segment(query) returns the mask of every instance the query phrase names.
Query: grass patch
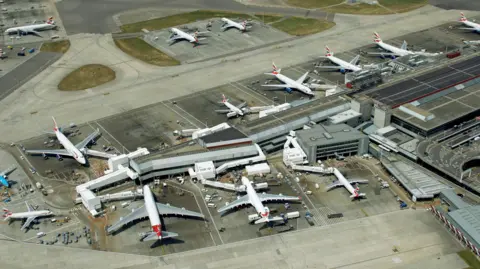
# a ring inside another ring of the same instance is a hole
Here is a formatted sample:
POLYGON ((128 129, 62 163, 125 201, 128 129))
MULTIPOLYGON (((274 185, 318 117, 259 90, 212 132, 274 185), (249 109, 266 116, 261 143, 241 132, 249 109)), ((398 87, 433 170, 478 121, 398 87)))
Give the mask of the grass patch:
POLYGON ((63 41, 49 42, 44 42, 41 47, 40 50, 40 51, 47 52, 53 52, 64 53, 69 49, 70 45, 70 44, 69 40, 61 40, 63 41))
POLYGON ((308 35, 320 32, 329 29, 335 25, 336 23, 323 20, 304 18, 292 17, 270 25, 274 27, 291 35, 300 36, 308 35))
POLYGON ((421 7, 429 3, 428 2, 427 0, 379 0, 379 3, 384 6, 398 13, 407 12, 421 7))
POLYGON ((324 11, 331 13, 358 14, 365 15, 381 15, 397 13, 407 12, 421 7, 429 3, 427 0, 379 0, 379 5, 371 5, 362 3, 350 5, 351 4, 343 4, 324 9, 324 11))
POLYGON ((62 91, 74 91, 83 90, 95 87, 108 82, 114 80, 116 76, 114 71, 108 67, 103 65, 97 64, 89 64, 81 67, 75 70, 66 76, 58 85, 58 89, 62 91))
POLYGON ((305 8, 319 8, 333 5, 340 4, 346 1, 342 0, 287 0, 286 3, 291 6, 295 6, 305 8))
POLYGON ((245 19, 251 19, 252 17, 250 15, 239 13, 220 11, 211 11, 206 10, 202 11, 195 11, 187 13, 178 14, 160 18, 129 24, 127 24, 120 26, 121 30, 126 33, 132 33, 141 32, 143 28, 150 31, 157 30, 190 23, 194 22, 198 20, 205 20, 213 18, 218 18, 223 17, 245 19))
POLYGON ((140 38, 128 38, 126 39, 115 39, 114 41, 118 48, 120 48, 122 51, 131 56, 138 59, 150 64, 160 66, 170 66, 179 65, 180 62, 164 53, 158 50, 150 45, 140 38))
POLYGON ((473 252, 468 249, 464 249, 466 250, 463 250, 456 253, 469 265, 469 267, 465 269, 480 269, 480 262, 477 258, 473 252))
POLYGON ((283 18, 283 16, 277 15, 264 14, 258 13, 259 14, 255 14, 255 16, 259 22, 260 21, 263 22, 267 24, 270 23, 275 22, 283 18))

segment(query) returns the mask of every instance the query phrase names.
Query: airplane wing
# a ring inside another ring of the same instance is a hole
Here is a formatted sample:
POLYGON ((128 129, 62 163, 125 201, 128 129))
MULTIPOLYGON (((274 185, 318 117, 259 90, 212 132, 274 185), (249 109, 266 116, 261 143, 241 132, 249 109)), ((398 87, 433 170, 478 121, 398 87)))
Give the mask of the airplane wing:
POLYGON ((358 61, 359 61, 360 55, 358 55, 350 61, 350 64, 355 65, 357 65, 358 61))
POLYGON ((338 181, 336 181, 331 184, 332 185, 327 186, 326 191, 328 191, 332 189, 338 187, 340 187, 345 186, 343 184, 338 181))
POLYGON ((31 222, 37 217, 34 216, 32 217, 28 217, 24 224, 21 228, 21 230, 23 230, 30 226, 31 222))
POLYGON ((5 177, 16 169, 16 167, 17 166, 13 165, 12 166, 1 172, 0 171, 0 176, 1 176, 5 177))
POLYGON ((25 201, 25 202, 28 212, 34 211, 32 207, 25 201))
POLYGON ((34 30, 30 30, 29 32, 39 37, 42 37, 39 32, 38 32, 34 30))
POLYGON ((156 205, 160 215, 165 216, 173 216, 171 215, 180 216, 184 216, 200 218, 204 219, 204 215, 196 212, 191 211, 181 208, 175 207, 168 205, 160 203, 156 203, 156 205))
POLYGON ((246 102, 242 102, 242 103, 236 106, 237 108, 241 109, 247 105, 247 103, 246 102))
MULTIPOLYGON (((261 85, 261 86, 265 87, 269 87, 278 88, 276 89, 281 88, 289 88, 290 86, 286 84, 278 84, 276 85, 270 84, 266 85, 261 85)), ((266 89, 269 90, 276 90, 274 89, 266 89)))
POLYGON ((470 28, 464 27, 460 27, 455 29, 469 30, 474 31, 478 29, 476 28, 470 28))
POLYGON ((407 50, 407 41, 406 43, 405 39, 400 48, 403 50, 407 50))
POLYGON ((242 206, 250 204, 250 201, 248 195, 244 195, 238 199, 232 202, 231 202, 227 205, 226 205, 219 209, 218 210, 219 213, 223 213, 224 212, 232 209, 236 207, 242 206))
POLYGON ((34 154, 38 154, 55 155, 68 156, 72 157, 72 156, 69 152, 64 149, 54 150, 50 150, 46 149, 44 150, 26 150, 27 153, 34 154))
POLYGON ((111 233, 117 230, 126 224, 138 219, 147 217, 148 215, 147 211, 145 207, 146 206, 142 206, 136 209, 134 209, 131 213, 124 217, 121 217, 119 221, 114 224, 107 229, 107 233, 111 233))
POLYGON ((227 109, 223 109, 225 110, 215 110, 215 112, 223 114, 226 114, 231 112, 231 110, 227 109))
POLYGON ((349 183, 353 185, 354 184, 367 184, 370 182, 367 180, 363 180, 359 179, 357 180, 353 179, 355 180, 350 180, 349 183))
POLYGON ((280 201, 297 201, 301 199, 299 197, 291 196, 278 195, 270 194, 264 194, 258 193, 260 194, 257 194, 261 202, 280 201))
POLYGON ((179 40, 186 39, 185 37, 178 35, 174 35, 174 36, 168 39, 167 42, 179 40))
POLYGON ((85 148, 91 141, 97 137, 100 133, 99 129, 97 129, 83 140, 79 143, 74 146, 79 150, 85 148))
POLYGON ((310 72, 306 72, 305 74, 300 77, 300 78, 296 80, 296 82, 301 84, 302 83, 304 82, 309 73, 310 72))

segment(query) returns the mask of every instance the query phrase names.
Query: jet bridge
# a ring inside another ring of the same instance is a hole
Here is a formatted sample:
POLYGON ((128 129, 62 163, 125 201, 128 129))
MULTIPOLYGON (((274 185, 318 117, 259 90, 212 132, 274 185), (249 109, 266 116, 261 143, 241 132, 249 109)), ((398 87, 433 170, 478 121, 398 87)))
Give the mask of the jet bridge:
POLYGON ((329 167, 325 168, 326 167, 310 166, 305 166, 292 164, 291 167, 293 170, 298 171, 302 171, 316 173, 326 174, 330 174, 334 173, 334 169, 333 167, 329 167))

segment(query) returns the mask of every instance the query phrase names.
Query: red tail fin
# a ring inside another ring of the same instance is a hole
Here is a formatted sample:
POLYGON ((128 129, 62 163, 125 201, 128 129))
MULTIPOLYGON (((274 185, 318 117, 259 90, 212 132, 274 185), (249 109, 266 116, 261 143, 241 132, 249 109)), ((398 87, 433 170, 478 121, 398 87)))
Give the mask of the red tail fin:
POLYGON ((222 102, 225 103, 227 102, 227 100, 224 94, 222 94, 222 102))
POLYGON ((54 123, 54 129, 52 130, 57 131, 58 131, 58 127, 54 117, 52 115, 52 119, 54 123))

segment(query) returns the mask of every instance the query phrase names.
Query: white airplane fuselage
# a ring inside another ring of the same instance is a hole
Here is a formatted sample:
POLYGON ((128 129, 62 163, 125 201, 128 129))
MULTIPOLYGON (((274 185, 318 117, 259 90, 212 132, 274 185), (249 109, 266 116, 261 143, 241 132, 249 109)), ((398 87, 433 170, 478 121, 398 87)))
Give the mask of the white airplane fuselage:
POLYGON ((38 211, 23 212, 17 213, 8 213, 5 218, 5 220, 14 219, 23 219, 31 217, 37 217, 50 216, 54 214, 51 211, 47 210, 40 210, 38 211))
POLYGON ((264 218, 267 218, 269 214, 269 209, 263 205, 258 196, 250 181, 245 177, 242 177, 241 181, 244 186, 245 186, 247 195, 248 195, 250 203, 255 209, 259 215, 260 216, 264 218))
POLYGON ((222 18, 221 20, 226 23, 230 24, 232 28, 233 27, 234 27, 240 30, 240 31, 244 31, 246 30, 246 26, 242 24, 238 23, 226 18, 222 18))
POLYGON ((56 28, 56 26, 55 24, 43 23, 41 24, 31 25, 8 28, 5 32, 7 34, 12 34, 20 32, 24 32, 29 33, 27 32, 37 31, 50 30, 56 28))
POLYGON ((304 85, 292 79, 291 79, 280 73, 276 74, 275 73, 275 77, 282 82, 286 84, 290 87, 294 88, 304 93, 312 96, 314 95, 311 89, 304 85))
POLYGON ((480 30, 480 24, 469 21, 467 20, 463 20, 465 21, 461 21, 464 25, 470 27, 475 28, 473 29, 471 30, 476 30, 478 33, 480 30))
POLYGON ((352 196, 351 196, 352 198, 359 197, 360 194, 359 194, 357 189, 353 188, 353 187, 350 183, 340 172, 337 168, 334 168, 333 173, 334 171, 334 174, 337 178, 340 183, 350 192, 352 196))
POLYGON ((229 101, 224 101, 223 103, 233 112, 234 112, 238 115, 243 116, 244 114, 242 110, 228 102, 229 101))
POLYGON ((86 164, 86 160, 82 152, 76 148, 66 136, 57 128, 54 129, 57 138, 61 145, 63 146, 65 150, 71 154, 76 161, 82 164, 86 164))
POLYGON ((143 186, 143 192, 144 196, 145 206, 151 225, 153 232, 157 235, 158 239, 162 239, 162 235, 161 224, 159 214, 153 195, 148 185, 143 186))
POLYGON ((175 33, 176 35, 180 36, 185 39, 189 41, 190 42, 197 42, 197 39, 193 36, 180 30, 176 28, 171 28, 171 31, 175 33))
POLYGON ((382 41, 375 40, 375 42, 378 46, 387 51, 389 51, 399 56, 404 56, 408 55, 413 54, 413 52, 396 47, 389 44, 387 44, 382 41))
POLYGON ((362 70, 361 68, 357 66, 343 60, 334 56, 326 56, 330 61, 338 65, 344 69, 346 70, 350 70, 356 72, 354 71, 358 71, 362 70))

